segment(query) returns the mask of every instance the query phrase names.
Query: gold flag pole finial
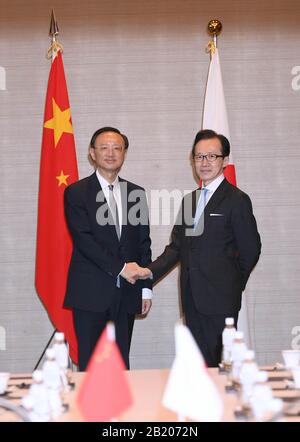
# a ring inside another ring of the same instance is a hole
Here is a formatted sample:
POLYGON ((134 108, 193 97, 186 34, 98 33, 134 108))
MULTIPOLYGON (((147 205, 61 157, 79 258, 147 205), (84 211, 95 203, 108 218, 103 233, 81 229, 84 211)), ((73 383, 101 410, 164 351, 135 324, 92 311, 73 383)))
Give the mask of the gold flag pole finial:
POLYGON ((57 22, 55 16, 54 10, 52 9, 50 25, 49 36, 50 36, 55 39, 57 38, 55 37, 59 34, 59 30, 57 22))
POLYGON ((210 20, 207 27, 208 31, 208 32, 213 38, 209 42, 206 49, 208 53, 209 52, 213 55, 217 46, 217 36, 221 33, 222 29, 222 24, 219 20, 215 19, 211 19, 213 20, 210 20))
POLYGON ((59 49, 62 53, 63 51, 63 46, 57 42, 57 37, 59 34, 59 30, 54 11, 52 8, 50 24, 49 36, 50 36, 52 40, 51 45, 48 50, 47 53, 47 57, 48 59, 52 58, 53 59, 56 55, 59 49))

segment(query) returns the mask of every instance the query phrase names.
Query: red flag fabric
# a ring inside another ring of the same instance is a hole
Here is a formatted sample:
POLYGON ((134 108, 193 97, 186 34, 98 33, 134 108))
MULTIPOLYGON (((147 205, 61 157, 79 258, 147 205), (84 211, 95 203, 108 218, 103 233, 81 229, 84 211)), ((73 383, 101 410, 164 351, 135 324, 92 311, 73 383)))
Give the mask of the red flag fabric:
POLYGON ((70 356, 76 364, 78 360, 77 342, 73 324, 73 316, 70 310, 63 308, 63 303, 66 287, 67 274, 72 251, 72 242, 67 227, 64 214, 63 194, 66 187, 70 184, 78 180, 78 173, 73 130, 68 94, 61 53, 59 50, 52 63, 49 77, 45 108, 40 167, 36 260, 36 288, 53 324, 57 330, 64 333, 69 346, 70 356))
POLYGON ((128 408, 132 405, 133 401, 131 392, 125 372, 125 365, 115 340, 111 336, 111 328, 115 329, 112 324, 108 324, 101 336, 94 351, 87 368, 87 372, 80 387, 77 399, 78 406, 86 421, 97 421, 106 422, 115 419, 128 408))

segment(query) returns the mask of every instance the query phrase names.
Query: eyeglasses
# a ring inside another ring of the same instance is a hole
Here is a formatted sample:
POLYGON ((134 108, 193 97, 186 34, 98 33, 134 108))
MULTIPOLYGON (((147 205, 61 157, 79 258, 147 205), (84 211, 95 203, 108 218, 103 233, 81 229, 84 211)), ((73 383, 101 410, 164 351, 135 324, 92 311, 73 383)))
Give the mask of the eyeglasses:
POLYGON ((123 146, 119 145, 108 145, 102 144, 104 145, 96 146, 90 146, 93 148, 97 150, 104 151, 102 152, 106 151, 110 147, 112 147, 114 151, 121 152, 123 151, 123 146))
POLYGON ((205 158, 209 163, 211 163, 217 160, 217 158, 224 158, 224 155, 210 154, 202 155, 204 154, 197 154, 199 155, 194 155, 194 161, 197 162, 204 161, 205 158))

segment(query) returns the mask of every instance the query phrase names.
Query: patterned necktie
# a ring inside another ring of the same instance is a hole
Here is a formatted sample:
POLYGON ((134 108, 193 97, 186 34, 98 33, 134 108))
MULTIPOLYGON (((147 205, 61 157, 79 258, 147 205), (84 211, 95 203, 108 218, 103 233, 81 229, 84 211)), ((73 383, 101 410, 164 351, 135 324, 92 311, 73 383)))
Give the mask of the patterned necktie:
MULTIPOLYGON (((111 184, 107 187, 109 187, 109 207, 111 211, 115 225, 116 232, 119 240, 120 240, 120 228, 118 210, 117 205, 113 192, 113 187, 115 187, 111 184)), ((120 287, 120 276, 117 277, 116 285, 119 289, 120 287)))
POLYGON ((111 184, 107 187, 109 187, 109 206, 114 220, 116 232, 119 240, 120 240, 120 228, 118 211, 117 204, 114 196, 113 189, 114 186, 111 184))
POLYGON ((199 222, 201 216, 203 212, 206 205, 207 199, 207 193, 209 189, 208 189, 204 187, 201 190, 201 192, 197 207, 195 216, 194 221, 194 230, 195 230, 199 222))

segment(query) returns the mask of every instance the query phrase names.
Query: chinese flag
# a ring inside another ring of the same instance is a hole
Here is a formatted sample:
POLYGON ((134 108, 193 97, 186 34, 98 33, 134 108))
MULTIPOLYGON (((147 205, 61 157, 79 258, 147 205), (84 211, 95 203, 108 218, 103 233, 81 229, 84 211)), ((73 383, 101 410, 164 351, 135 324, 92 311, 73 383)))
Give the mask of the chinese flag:
POLYGON ((77 399, 79 408, 86 421, 97 421, 106 422, 116 418, 128 408, 132 405, 133 401, 125 370, 125 366, 119 350, 114 338, 114 325, 109 323, 103 332, 98 342, 87 368, 87 372, 80 387, 77 399))
POLYGON ((68 94, 61 53, 59 50, 56 56, 53 60, 49 77, 45 108, 40 168, 36 262, 36 288, 53 324, 58 331, 63 332, 69 345, 70 355, 73 361, 77 364, 77 342, 74 330, 72 312, 62 307, 65 294, 67 274, 72 250, 72 243, 65 220, 63 198, 65 188, 70 184, 78 180, 78 173, 73 130, 68 94))

